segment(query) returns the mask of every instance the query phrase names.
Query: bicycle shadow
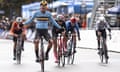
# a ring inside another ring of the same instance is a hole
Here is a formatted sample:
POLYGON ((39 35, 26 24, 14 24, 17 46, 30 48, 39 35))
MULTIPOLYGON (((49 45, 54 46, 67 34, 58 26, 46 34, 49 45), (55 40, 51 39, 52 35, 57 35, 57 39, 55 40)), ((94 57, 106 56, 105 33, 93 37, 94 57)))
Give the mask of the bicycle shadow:
POLYGON ((97 63, 101 66, 104 67, 108 67, 108 64, 104 63, 97 63))

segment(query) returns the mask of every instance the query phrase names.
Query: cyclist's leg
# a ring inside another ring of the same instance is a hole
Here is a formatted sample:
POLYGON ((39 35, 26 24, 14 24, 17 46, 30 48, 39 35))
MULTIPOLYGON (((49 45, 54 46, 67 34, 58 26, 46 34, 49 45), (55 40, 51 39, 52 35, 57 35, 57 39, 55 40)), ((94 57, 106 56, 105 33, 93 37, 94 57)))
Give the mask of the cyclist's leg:
POLYGON ((48 41, 47 52, 46 50, 45 56, 45 60, 48 60, 49 58, 49 51, 51 50, 53 41, 49 33, 48 34, 48 30, 45 30, 43 34, 45 39, 48 41))
POLYGON ((74 51, 76 54, 76 32, 74 32, 73 35, 73 41, 74 39, 73 43, 74 41, 74 45, 75 51, 74 51))
POLYGON ((54 44, 53 48, 55 49, 53 49, 55 60, 56 63, 58 61, 58 57, 57 46, 57 39, 55 39, 57 38, 53 39, 53 44, 54 44))
POLYGON ((39 38, 39 33, 40 32, 36 31, 35 40, 34 39, 34 44, 35 48, 34 46, 35 50, 36 60, 36 62, 39 62, 39 42, 40 36, 39 38))
POLYGON ((64 51, 67 52, 67 35, 65 33, 63 41, 64 39, 63 43, 64 41, 64 51))
POLYGON ((105 54, 107 57, 108 59, 108 53, 106 41, 107 35, 105 29, 102 33, 104 43, 105 47, 104 46, 105 49, 105 53, 107 54, 105 54))
POLYGON ((16 49, 17 41, 17 37, 14 37, 13 35, 13 40, 14 44, 13 49, 13 60, 16 60, 16 49))
POLYGON ((100 50, 100 36, 98 35, 98 31, 96 31, 96 34, 98 46, 98 50, 100 50))
POLYGON ((26 37, 25 38, 25 34, 22 34, 22 43, 21 44, 23 52, 24 50, 24 41, 26 37))

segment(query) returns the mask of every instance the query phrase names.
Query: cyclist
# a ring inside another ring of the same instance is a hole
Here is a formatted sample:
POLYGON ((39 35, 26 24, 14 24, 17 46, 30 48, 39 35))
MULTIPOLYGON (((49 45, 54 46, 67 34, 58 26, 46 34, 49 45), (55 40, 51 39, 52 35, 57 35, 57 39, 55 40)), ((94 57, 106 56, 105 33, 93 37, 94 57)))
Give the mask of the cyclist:
MULTIPOLYGON (((58 63, 58 57, 57 54, 58 56, 57 51, 57 38, 59 33, 63 34, 64 37, 64 33, 63 33, 65 30, 66 26, 64 20, 63 21, 64 17, 63 15, 59 15, 56 17, 56 21, 64 30, 62 31, 54 26, 53 25, 52 31, 52 35, 54 47, 53 46, 54 49, 53 50, 55 59, 55 63, 58 63)), ((64 39, 64 41, 65 41, 65 40, 64 39)))
POLYGON ((13 56, 14 54, 13 60, 16 60, 16 47, 18 34, 21 34, 21 32, 23 37, 22 44, 22 50, 24 50, 24 42, 26 31, 25 33, 25 28, 23 26, 22 21, 23 21, 22 17, 18 17, 17 16, 16 21, 15 20, 12 24, 12 26, 10 30, 10 35, 14 36, 13 37, 14 46, 13 47, 13 56))
MULTIPOLYGON (((96 25, 96 33, 98 44, 98 52, 100 49, 100 33, 103 38, 105 45, 106 50, 107 49, 106 40, 107 36, 106 35, 106 29, 108 29, 109 33, 110 36, 111 34, 111 29, 108 23, 109 22, 106 22, 104 17, 103 16, 99 17, 99 20, 96 25)), ((107 53, 107 57, 108 59, 108 55, 107 53)), ((99 52, 98 53, 99 55, 99 52)))
POLYGON ((49 58, 49 52, 52 46, 52 40, 50 34, 48 32, 48 21, 50 20, 52 24, 53 24, 58 28, 60 29, 61 28, 56 22, 53 18, 50 12, 48 11, 47 10, 47 1, 41 1, 40 4, 40 10, 34 13, 34 14, 29 20, 24 23, 24 24, 28 24, 32 22, 33 19, 36 19, 36 24, 35 25, 36 29, 36 33, 34 42, 35 48, 36 62, 40 62, 39 53, 39 40, 41 36, 44 36, 45 40, 49 41, 48 42, 47 50, 45 54, 45 60, 48 60, 49 58))
MULTIPOLYGON (((75 47, 73 48, 75 48, 75 52, 73 53, 76 53, 76 33, 77 31, 78 39, 79 41, 80 39, 80 35, 78 23, 76 22, 76 18, 75 17, 71 17, 69 21, 66 22, 66 31, 67 35, 69 31, 74 35, 73 38, 73 39, 75 43, 74 42, 75 47)), ((69 51, 68 54, 69 56, 69 51)))

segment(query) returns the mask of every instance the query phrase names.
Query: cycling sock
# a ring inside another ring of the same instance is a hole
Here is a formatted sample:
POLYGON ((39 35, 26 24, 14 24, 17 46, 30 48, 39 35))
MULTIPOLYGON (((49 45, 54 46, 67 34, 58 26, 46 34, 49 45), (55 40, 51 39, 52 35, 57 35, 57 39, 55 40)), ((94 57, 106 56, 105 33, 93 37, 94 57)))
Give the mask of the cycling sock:
POLYGON ((13 56, 16 57, 16 49, 14 49, 13 52, 13 56))
POLYGON ((24 40, 22 40, 22 42, 21 46, 24 47, 24 40))
POLYGON ((47 48, 46 55, 48 55, 48 54, 51 49, 52 48, 47 48))
POLYGON ((39 53, 38 49, 35 50, 36 58, 39 58, 39 56, 38 53, 39 55, 38 51, 39 53))
POLYGON ((98 39, 98 50, 100 47, 100 41, 98 39))

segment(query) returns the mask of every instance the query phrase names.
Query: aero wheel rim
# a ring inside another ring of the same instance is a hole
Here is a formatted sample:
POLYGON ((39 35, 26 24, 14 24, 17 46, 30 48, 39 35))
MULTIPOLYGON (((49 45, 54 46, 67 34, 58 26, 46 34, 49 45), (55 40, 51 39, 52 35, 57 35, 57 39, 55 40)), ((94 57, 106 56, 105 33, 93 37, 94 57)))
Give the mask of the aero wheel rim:
POLYGON ((62 51, 61 59, 62 63, 63 68, 65 64, 65 60, 64 51, 62 51))

